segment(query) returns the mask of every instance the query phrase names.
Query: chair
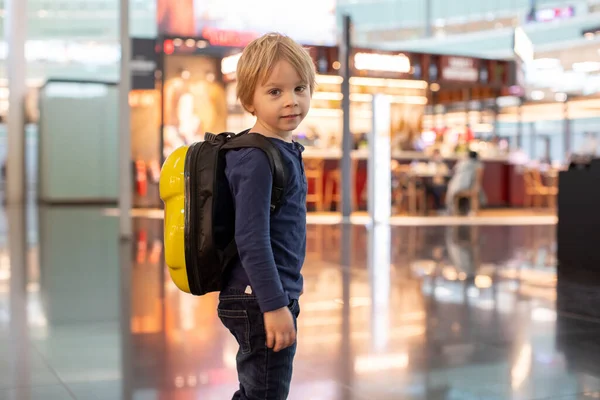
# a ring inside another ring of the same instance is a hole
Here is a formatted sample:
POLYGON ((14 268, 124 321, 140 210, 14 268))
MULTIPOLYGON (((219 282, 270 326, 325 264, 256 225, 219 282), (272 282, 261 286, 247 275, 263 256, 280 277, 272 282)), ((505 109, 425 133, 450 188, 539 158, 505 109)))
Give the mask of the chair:
POLYGON ((325 159, 304 159, 305 175, 310 188, 311 181, 314 183, 312 192, 307 193, 306 200, 307 203, 315 203, 315 211, 322 211, 324 202, 323 181, 324 183, 325 159))
POLYGON ((427 200, 425 189, 417 186, 417 177, 412 174, 411 167, 409 164, 403 165, 398 164, 393 167, 393 175, 394 181, 392 197, 393 202, 398 213, 402 210, 402 207, 406 199, 408 214, 415 215, 419 209, 423 212, 426 208, 426 198, 427 200))
MULTIPOLYGON (((341 166, 328 173, 326 178, 324 203, 327 210, 331 210, 333 203, 341 203, 342 198, 341 189, 340 191, 342 178, 341 173, 341 166), (337 192, 334 190, 337 186, 337 192)), ((359 160, 353 157, 351 164, 351 192, 352 210, 357 210, 356 188, 355 185, 359 162, 359 160)), ((366 197, 366 193, 367 185, 364 185, 361 191, 361 198, 363 201, 366 197)))
POLYGON ((479 167, 476 172, 475 180, 471 188, 467 190, 462 191, 455 194, 454 208, 453 212, 455 216, 459 214, 459 205, 460 199, 465 198, 470 201, 471 209, 471 214, 477 215, 479 211, 480 207, 480 195, 482 188, 482 183, 484 170, 483 167, 479 167))
POLYGON ((548 200, 547 205, 552 208, 556 206, 556 197, 558 193, 558 189, 557 185, 549 186, 544 185, 540 171, 534 168, 529 168, 524 171, 524 182, 525 186, 524 207, 541 207, 543 198, 546 197, 548 200))

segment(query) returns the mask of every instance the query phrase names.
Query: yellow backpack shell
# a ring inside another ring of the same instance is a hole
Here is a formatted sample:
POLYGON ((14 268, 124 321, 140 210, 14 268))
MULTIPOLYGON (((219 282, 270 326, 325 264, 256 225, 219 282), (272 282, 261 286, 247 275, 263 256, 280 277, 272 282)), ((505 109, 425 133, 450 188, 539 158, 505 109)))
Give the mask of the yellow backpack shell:
POLYGON ((182 146, 170 154, 165 161, 162 168, 159 181, 160 196, 165 205, 164 212, 164 232, 165 260, 171 277, 176 286, 184 292, 191 293, 187 276, 185 250, 185 162, 188 150, 188 146, 182 146))

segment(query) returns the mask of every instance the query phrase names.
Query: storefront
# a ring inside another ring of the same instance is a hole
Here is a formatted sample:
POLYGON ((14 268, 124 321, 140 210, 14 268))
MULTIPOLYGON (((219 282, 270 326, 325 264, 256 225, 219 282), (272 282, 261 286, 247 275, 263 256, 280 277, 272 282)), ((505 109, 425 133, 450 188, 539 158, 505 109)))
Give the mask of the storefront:
MULTIPOLYGON (((447 155, 453 156, 459 142, 472 136, 470 130, 493 126, 495 98, 510 91, 512 77, 512 62, 355 48, 351 55, 351 130, 354 140, 354 154, 356 173, 356 195, 362 197, 366 177, 367 137, 372 128, 372 100, 375 93, 389 94, 392 106, 391 138, 393 158, 407 163, 428 156, 424 151, 442 138, 448 146, 447 155), (451 122, 454 115, 459 115, 459 120, 451 122)), ((177 147, 202 140, 205 132, 238 132, 253 124, 253 117, 244 111, 236 97, 236 66, 243 47, 257 35, 251 33, 221 32, 204 38, 172 37, 160 39, 156 44, 157 55, 156 88, 133 92, 131 97, 134 162, 136 166, 135 207, 160 207, 158 196, 158 165, 177 147)), ((337 46, 307 45, 317 70, 317 88, 314 94, 309 114, 295 132, 295 139, 306 146, 305 156, 315 177, 310 189, 319 191, 314 209, 330 209, 337 194, 336 178, 341 156, 342 122, 340 61, 337 46)), ((358 198, 357 207, 364 206, 365 201, 358 198)))

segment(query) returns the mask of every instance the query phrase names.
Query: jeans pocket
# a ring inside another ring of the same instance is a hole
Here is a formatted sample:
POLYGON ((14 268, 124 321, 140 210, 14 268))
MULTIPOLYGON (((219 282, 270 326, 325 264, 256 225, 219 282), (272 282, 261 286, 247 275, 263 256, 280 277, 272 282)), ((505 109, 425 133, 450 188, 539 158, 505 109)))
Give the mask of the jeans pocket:
POLYGON ((297 300, 292 300, 292 301, 288 306, 288 307, 295 318, 298 318, 300 314, 300 310, 299 301, 297 300))
POLYGON ((218 315, 223 324, 235 337, 240 347, 242 354, 247 354, 251 353, 250 336, 250 324, 247 312, 246 310, 232 310, 222 309, 218 308, 218 315))

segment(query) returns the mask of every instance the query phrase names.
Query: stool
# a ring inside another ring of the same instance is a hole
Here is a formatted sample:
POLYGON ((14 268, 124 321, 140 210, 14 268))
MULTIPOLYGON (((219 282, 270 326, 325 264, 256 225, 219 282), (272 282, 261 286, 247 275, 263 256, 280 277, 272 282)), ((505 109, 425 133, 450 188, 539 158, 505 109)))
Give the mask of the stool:
POLYGON ((324 170, 324 166, 325 162, 324 159, 304 159, 305 175, 310 188, 311 179, 314 183, 314 189, 313 193, 307 193, 306 200, 307 203, 314 203, 316 211, 322 211, 324 200, 323 186, 324 170))

